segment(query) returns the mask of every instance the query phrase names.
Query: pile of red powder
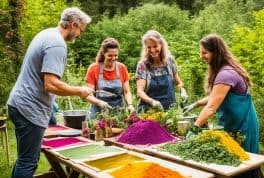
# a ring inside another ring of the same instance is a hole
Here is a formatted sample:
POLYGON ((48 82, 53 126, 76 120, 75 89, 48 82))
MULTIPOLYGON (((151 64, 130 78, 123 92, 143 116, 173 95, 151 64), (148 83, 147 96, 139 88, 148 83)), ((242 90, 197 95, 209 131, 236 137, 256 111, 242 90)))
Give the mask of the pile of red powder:
POLYGON ((131 125, 117 140, 119 142, 136 145, 137 145, 158 144, 174 140, 175 138, 170 134, 156 122, 151 120, 141 120, 131 125))

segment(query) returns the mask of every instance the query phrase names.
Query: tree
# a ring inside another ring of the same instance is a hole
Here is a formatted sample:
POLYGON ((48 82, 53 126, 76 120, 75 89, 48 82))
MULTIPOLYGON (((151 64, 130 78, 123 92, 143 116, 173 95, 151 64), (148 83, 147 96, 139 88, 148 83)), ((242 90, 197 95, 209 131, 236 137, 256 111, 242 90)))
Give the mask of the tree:
POLYGON ((253 100, 258 114, 260 126, 260 141, 264 144, 264 103, 263 99, 264 87, 264 70, 263 72, 264 64, 264 10, 254 13, 254 27, 249 27, 237 25, 234 31, 232 41, 232 50, 236 55, 242 64, 248 71, 253 81, 253 86, 251 92, 253 96, 253 100))
POLYGON ((90 25, 87 30, 83 35, 82 39, 76 43, 77 44, 71 47, 78 50, 77 58, 84 64, 88 64, 93 62, 97 52, 103 39, 107 37, 113 37, 119 40, 121 47, 120 55, 119 55, 121 62, 125 62, 128 66, 129 70, 135 70, 136 64, 139 59, 141 47, 141 37, 147 30, 151 29, 155 29, 159 31, 166 36, 174 31, 179 31, 186 32, 186 34, 190 34, 191 25, 188 17, 188 13, 180 10, 177 6, 169 6, 162 4, 153 5, 151 4, 147 4, 143 6, 136 9, 131 9, 126 16, 117 15, 111 19, 105 16, 101 21, 94 25, 90 25))
POLYGON ((21 56, 23 48, 23 41, 18 31, 19 27, 18 23, 21 19, 23 15, 23 8, 24 0, 5 0, 1 1, 0 12, 0 21, 1 25, 0 32, 0 58, 1 62, 0 71, 0 82, 1 80, 0 87, 0 106, 5 105, 10 91, 16 79, 18 71, 20 67, 21 61, 21 56))
POLYGON ((19 25, 19 31, 23 37, 23 38, 25 42, 25 46, 27 47, 32 39, 37 33, 46 28, 51 27, 55 27, 57 26, 60 19, 60 15, 62 11, 66 8, 66 5, 64 0, 25 0, 24 12, 24 16, 21 21, 19 25))
POLYGON ((230 37, 232 36, 232 31, 234 27, 234 25, 239 24, 245 25, 246 26, 250 26, 250 25, 253 20, 252 11, 253 13, 253 4, 252 0, 248 0, 245 4, 244 0, 238 0, 234 1, 226 0, 217 0, 216 4, 211 4, 199 13, 195 19, 194 17, 193 25, 193 29, 197 34, 198 40, 208 33, 217 33, 222 36, 229 41, 230 41, 230 37))

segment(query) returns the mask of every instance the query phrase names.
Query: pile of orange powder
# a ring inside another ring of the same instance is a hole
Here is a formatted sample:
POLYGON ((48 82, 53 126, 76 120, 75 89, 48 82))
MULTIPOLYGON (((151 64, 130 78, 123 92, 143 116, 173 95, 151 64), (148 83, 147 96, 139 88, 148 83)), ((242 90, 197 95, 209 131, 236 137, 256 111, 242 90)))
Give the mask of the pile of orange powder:
POLYGON ((150 162, 138 162, 136 163, 130 163, 122 167, 111 172, 111 175, 116 178, 161 178, 159 177, 166 178, 185 178, 181 174, 173 170, 163 167, 158 164, 150 162))

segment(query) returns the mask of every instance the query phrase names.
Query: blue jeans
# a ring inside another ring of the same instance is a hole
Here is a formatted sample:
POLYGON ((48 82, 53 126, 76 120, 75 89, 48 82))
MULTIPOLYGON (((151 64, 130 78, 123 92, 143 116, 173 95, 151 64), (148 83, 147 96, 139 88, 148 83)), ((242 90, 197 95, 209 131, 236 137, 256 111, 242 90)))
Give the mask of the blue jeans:
POLYGON ((45 128, 40 127, 29 122, 25 117, 21 115, 17 109, 11 106, 8 106, 8 111, 9 117, 12 121, 15 126, 15 130, 17 145, 17 159, 14 166, 12 173, 12 178, 32 178, 37 168, 37 164, 39 160, 41 148, 42 139, 44 134, 45 128))

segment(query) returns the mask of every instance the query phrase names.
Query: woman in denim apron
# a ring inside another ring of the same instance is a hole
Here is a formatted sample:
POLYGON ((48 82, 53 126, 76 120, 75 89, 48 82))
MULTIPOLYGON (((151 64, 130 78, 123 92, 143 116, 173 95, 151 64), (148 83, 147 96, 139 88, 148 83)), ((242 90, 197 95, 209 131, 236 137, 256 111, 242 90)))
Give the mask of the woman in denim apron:
POLYGON ((89 109, 89 119, 96 119, 96 113, 100 113, 102 109, 124 107, 123 96, 128 106, 128 111, 133 113, 134 109, 132 102, 132 96, 130 91, 128 73, 127 69, 124 64, 117 62, 119 49, 119 44, 117 40, 113 38, 108 38, 103 41, 100 49, 97 55, 96 59, 96 63, 90 65, 85 78, 87 85, 96 91, 95 95, 91 95, 86 98, 90 103, 92 103, 89 109))
POLYGON ((152 107, 157 108, 161 110, 165 109, 166 111, 172 104, 176 103, 175 94, 175 84, 180 88, 182 100, 186 101, 188 96, 187 95, 182 82, 179 76, 176 64, 170 53, 167 43, 160 33, 154 30, 150 30, 142 37, 142 42, 143 46, 141 58, 137 66, 136 74, 137 90, 137 94, 140 99, 138 107, 138 112, 146 111, 152 107))
MULTIPOLYGON (((249 89, 251 82, 248 74, 246 71, 235 58, 230 51, 224 41, 220 36, 212 34, 205 37, 200 41, 200 56, 208 65, 208 76, 206 84, 207 93, 210 94, 205 98, 199 100, 186 108, 186 113, 198 106, 205 106, 200 113, 195 123, 195 125, 199 127, 206 123, 211 116, 216 113, 218 119, 218 123, 223 126, 225 131, 235 134, 239 132, 246 138, 242 145, 245 150, 252 153, 259 153, 259 135, 257 115, 252 100, 249 89)), ((255 178, 262 177, 258 168, 254 170, 238 176, 241 178, 255 178)))

